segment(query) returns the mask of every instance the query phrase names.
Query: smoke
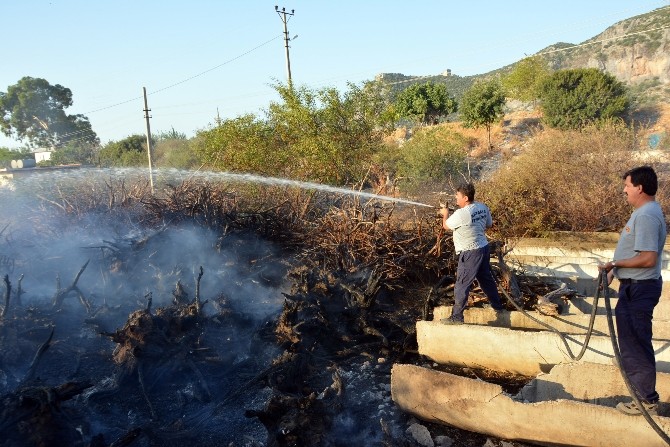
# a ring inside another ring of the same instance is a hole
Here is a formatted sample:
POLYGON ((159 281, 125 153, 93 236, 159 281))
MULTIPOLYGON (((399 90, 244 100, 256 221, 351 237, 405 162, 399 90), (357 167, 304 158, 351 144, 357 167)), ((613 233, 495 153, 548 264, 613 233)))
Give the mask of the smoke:
MULTIPOLYGON (((21 275, 22 307, 9 305, 16 318, 32 327, 11 340, 6 337, 0 357, 0 394, 18 388, 38 347, 56 326, 54 340, 37 371, 46 386, 56 386, 70 380, 90 380, 94 385, 70 404, 77 410, 84 442, 101 432, 109 443, 134 426, 152 427, 151 440, 163 438, 161 445, 258 445, 269 435, 257 417, 245 417, 245 410, 263 412, 274 393, 271 383, 302 378, 282 376, 283 370, 270 374, 274 360, 282 350, 276 344, 272 325, 264 324, 281 311, 289 284, 285 276, 292 260, 278 247, 253 235, 223 234, 192 224, 146 228, 141 223, 141 205, 132 202, 117 210, 104 204, 107 185, 114 182, 129 184, 146 178, 142 171, 83 169, 47 172, 16 178, 0 186, 0 274, 9 276, 15 296, 21 275), (131 312, 147 307, 150 295, 153 309, 171 304, 177 282, 193 301, 198 285, 204 312, 213 317, 198 335, 199 348, 173 356, 166 352, 143 362, 144 390, 139 389, 138 378, 119 376, 111 354, 117 346, 99 332, 112 332, 124 326, 131 312), (55 294, 71 285, 85 264, 76 286, 91 304, 92 312, 88 312, 73 292, 64 297, 62 310, 51 309, 55 294), (84 212, 70 199, 72 190, 87 200, 104 200, 94 212, 84 212), (150 401, 157 418, 148 417, 150 401)), ((348 390, 342 397, 343 410, 332 420, 331 445, 367 445, 381 442, 380 419, 396 428, 402 416, 390 400, 390 369, 382 359, 370 362, 358 359, 342 367, 341 374, 348 390)), ((181 171, 171 176, 164 172, 159 181, 179 182, 185 176, 181 171)), ((329 371, 314 381, 331 381, 329 371)), ((145 438, 140 447, 150 446, 145 438)))
POLYGON ((282 302, 280 291, 284 288, 285 261, 276 247, 253 236, 219 235, 208 229, 196 226, 166 227, 155 229, 141 228, 133 219, 133 209, 114 214, 109 212, 79 214, 74 221, 56 210, 69 204, 63 198, 67 189, 74 188, 94 192, 102 187, 95 179, 128 174, 137 175, 137 171, 99 171, 78 170, 65 173, 54 171, 17 178, 9 187, 0 187, 1 214, 0 219, 0 274, 9 276, 14 284, 20 275, 24 275, 22 286, 27 302, 45 300, 55 296, 57 278, 62 288, 69 286, 85 263, 90 262, 79 279, 78 287, 98 305, 119 305, 142 300, 150 293, 155 306, 169 305, 178 280, 193 300, 201 267, 203 272, 200 282, 200 297, 202 301, 223 296, 231 306, 258 319, 262 319, 278 311, 282 302))

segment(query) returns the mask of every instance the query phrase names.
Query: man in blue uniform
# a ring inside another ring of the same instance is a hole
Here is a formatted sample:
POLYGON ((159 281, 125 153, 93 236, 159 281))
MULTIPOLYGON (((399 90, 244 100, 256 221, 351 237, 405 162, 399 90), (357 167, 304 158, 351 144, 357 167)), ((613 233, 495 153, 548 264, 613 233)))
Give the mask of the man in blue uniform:
MULTIPOLYGON (((662 253, 666 238, 666 222, 661 208, 655 197, 658 187, 657 175, 651 166, 643 166, 629 170, 623 175, 624 183, 623 191, 629 204, 635 209, 621 233, 614 255, 614 260, 597 266, 608 273, 608 283, 616 276, 620 283, 618 299, 615 310, 618 342, 621 354, 621 366, 627 375, 635 391, 637 397, 649 413, 656 414, 659 396, 655 389, 656 381, 656 369, 655 358, 652 342, 652 323, 653 311, 660 298, 662 287, 661 269, 662 253)), ((641 415, 640 410, 634 402, 626 403, 621 402, 616 407, 619 411, 631 415, 641 415)))

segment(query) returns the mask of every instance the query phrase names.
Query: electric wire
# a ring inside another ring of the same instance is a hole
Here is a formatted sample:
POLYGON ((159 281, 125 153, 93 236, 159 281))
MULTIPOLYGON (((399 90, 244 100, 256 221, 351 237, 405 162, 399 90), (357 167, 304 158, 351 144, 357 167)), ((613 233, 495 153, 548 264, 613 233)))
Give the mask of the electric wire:
MULTIPOLYGON (((235 61, 282 37, 282 33, 260 44, 255 47, 228 60, 218 65, 169 85, 150 92, 149 94, 153 94, 165 91, 194 79, 235 61)), ((567 51, 580 47, 602 43, 637 35, 666 29, 670 28, 670 25, 646 30, 644 30, 604 39, 573 45, 568 47, 550 50, 538 53, 535 55, 544 55, 567 51)), ((132 98, 106 106, 91 110, 87 112, 83 113, 84 116, 120 106, 141 99, 141 95, 132 98)), ((388 83, 386 85, 395 85, 414 82, 439 76, 440 75, 427 75, 425 76, 417 76, 402 80, 388 83)), ((664 9, 668 7, 665 6, 657 9, 664 9)))
MULTIPOLYGON (((194 75, 182 80, 169 85, 147 93, 149 95, 161 92, 182 84, 215 70, 241 58, 276 40, 283 36, 280 34, 260 44, 253 48, 230 59, 216 66, 194 75)), ((96 109, 83 113, 83 115, 87 115, 112 108, 137 100, 142 99, 141 95, 136 97, 114 104, 96 109)))
MULTIPOLYGON (((251 49, 216 66, 182 80, 148 93, 149 95, 161 92, 182 84, 217 69, 243 57, 256 50, 282 37, 284 34, 280 34, 251 49)), ((646 30, 638 32, 623 35, 597 41, 583 43, 568 47, 540 53, 538 55, 548 54, 561 51, 565 51, 586 45, 590 45, 603 42, 624 38, 633 35, 669 28, 669 26, 646 30)), ((83 116, 112 108, 129 103, 133 101, 141 99, 141 95, 130 99, 83 113, 83 116)), ((438 75, 426 75, 413 77, 405 80, 388 83, 386 85, 394 85, 411 82, 424 79, 433 78, 438 75)))

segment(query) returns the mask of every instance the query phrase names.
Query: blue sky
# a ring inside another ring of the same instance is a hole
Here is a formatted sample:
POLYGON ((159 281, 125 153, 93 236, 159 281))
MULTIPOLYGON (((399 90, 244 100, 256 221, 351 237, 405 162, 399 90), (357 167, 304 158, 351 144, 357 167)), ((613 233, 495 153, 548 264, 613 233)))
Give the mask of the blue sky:
MULTIPOLYGON (((224 119, 247 113, 260 114, 276 96, 271 83, 287 81, 282 22, 273 6, 296 11, 288 23, 290 42, 291 71, 294 84, 318 88, 331 86, 344 90, 348 81, 358 84, 384 71, 419 76, 438 74, 450 68, 457 75, 479 74, 507 65, 557 42, 581 43, 618 21, 668 5, 668 1, 599 0, 525 1, 471 0, 467 2, 440 0, 421 1, 365 0, 330 2, 315 0, 291 0, 283 3, 261 0, 228 1, 200 0, 185 1, 121 0, 6 0, 2 6, 4 42, 0 68, 0 92, 27 75, 72 89, 74 104, 65 112, 86 115, 103 144, 145 131, 142 88, 147 87, 152 133, 174 129, 192 137, 197 130, 209 128, 218 114, 224 119)), ((19 147, 20 143, 0 135, 0 146, 19 147)))

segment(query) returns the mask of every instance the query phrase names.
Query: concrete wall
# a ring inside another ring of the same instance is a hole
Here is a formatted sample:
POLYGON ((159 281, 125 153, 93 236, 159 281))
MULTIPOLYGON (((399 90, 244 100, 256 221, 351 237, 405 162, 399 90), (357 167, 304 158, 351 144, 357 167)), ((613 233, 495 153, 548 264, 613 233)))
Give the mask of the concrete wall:
MULTIPOLYGON (((581 293, 588 296, 593 296, 596 290, 598 273, 597 267, 598 263, 612 261, 619 234, 615 233, 580 233, 566 232, 552 234, 547 238, 525 238, 509 242, 507 249, 510 250, 505 259, 508 264, 531 275, 555 278, 581 293)), ((662 275, 665 280, 662 299, 670 299, 670 242, 665 248, 662 259, 662 275)), ((616 281, 611 285, 615 289, 619 289, 616 281)))

